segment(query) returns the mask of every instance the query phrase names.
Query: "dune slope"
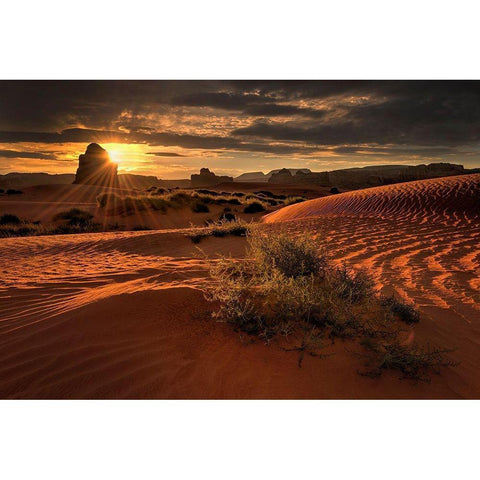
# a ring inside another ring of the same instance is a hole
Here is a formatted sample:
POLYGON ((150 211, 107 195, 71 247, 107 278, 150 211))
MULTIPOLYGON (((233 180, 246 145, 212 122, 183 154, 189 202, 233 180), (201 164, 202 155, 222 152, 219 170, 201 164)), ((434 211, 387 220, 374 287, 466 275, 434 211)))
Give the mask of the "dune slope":
POLYGON ((333 258, 360 267, 366 267, 373 275, 378 287, 389 291, 393 290, 416 303, 424 318, 415 332, 416 340, 453 349, 451 356, 461 364, 454 369, 463 385, 461 389, 464 395, 478 398, 480 391, 480 174, 462 176, 425 180, 368 189, 313 200, 287 207, 263 218, 270 228, 287 228, 292 234, 310 231, 326 245, 333 258))
POLYGON ((354 191, 316 199, 284 208, 265 217, 266 222, 278 222, 325 215, 341 215, 372 216, 378 218, 387 218, 399 220, 410 220, 422 223, 434 221, 443 221, 450 224, 454 223, 461 219, 472 221, 480 216, 480 174, 468 175, 417 181, 354 191))

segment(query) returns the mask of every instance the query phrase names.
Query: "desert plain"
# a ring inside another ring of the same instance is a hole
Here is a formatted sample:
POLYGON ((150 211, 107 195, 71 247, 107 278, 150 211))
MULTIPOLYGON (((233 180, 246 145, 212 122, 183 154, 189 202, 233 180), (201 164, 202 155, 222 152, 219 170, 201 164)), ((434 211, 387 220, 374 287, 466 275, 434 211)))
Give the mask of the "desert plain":
MULTIPOLYGON (((123 221, 123 229, 102 228, 100 232, 0 238, 0 398, 43 399, 380 399, 480 398, 480 173, 394 184, 331 195, 292 187, 292 195, 305 195, 307 201, 241 217, 266 233, 281 229, 293 236, 308 231, 329 253, 335 263, 346 261, 354 268, 365 267, 373 277, 378 292, 395 293, 416 305, 422 320, 408 331, 408 340, 447 349, 454 366, 443 368, 426 383, 399 378, 398 372, 387 371, 378 379, 359 375, 360 361, 348 339, 332 342, 324 359, 308 355, 299 367, 296 351, 249 337, 210 317, 214 306, 203 297, 209 282, 209 264, 220 255, 241 259, 247 255, 247 238, 234 236, 206 237, 197 245, 189 238, 212 214, 185 210, 164 214, 141 211, 128 216, 106 217, 95 202, 102 188, 90 185, 54 185, 27 187, 21 196, 0 196, 0 212, 42 221, 63 210, 76 207, 90 212, 103 227, 123 221)), ((253 191, 261 186, 244 184, 244 192, 253 191)), ((287 186, 280 186, 275 193, 289 194, 287 186)), ((235 184, 234 189, 242 191, 242 184, 235 184)), ((219 191, 234 187, 219 185, 219 191)))

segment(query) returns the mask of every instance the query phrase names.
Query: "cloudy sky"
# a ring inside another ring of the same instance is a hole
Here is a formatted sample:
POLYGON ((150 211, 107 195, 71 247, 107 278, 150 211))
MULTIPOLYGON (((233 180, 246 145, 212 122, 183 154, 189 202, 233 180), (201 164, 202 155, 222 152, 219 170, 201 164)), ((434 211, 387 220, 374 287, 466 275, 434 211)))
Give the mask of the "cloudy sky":
POLYGON ((163 178, 185 178, 204 165, 218 173, 234 175, 247 171, 266 171, 281 167, 305 167, 316 171, 389 163, 418 164, 444 161, 463 164, 467 167, 480 167, 480 82, 386 81, 0 81, 0 174, 13 171, 26 172, 74 173, 79 156, 90 142, 101 143, 119 165, 119 171, 153 175, 163 178))

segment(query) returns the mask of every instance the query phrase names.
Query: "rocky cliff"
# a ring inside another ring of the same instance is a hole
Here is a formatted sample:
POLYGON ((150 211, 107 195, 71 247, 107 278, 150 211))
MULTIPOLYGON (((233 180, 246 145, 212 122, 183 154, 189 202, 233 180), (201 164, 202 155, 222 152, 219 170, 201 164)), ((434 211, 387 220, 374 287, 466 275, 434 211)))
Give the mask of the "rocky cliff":
POLYGON ((117 164, 113 163, 110 159, 108 152, 99 145, 95 143, 91 143, 87 148, 85 153, 79 156, 79 165, 75 177, 74 184, 81 184, 98 185, 114 187, 118 187, 117 164))

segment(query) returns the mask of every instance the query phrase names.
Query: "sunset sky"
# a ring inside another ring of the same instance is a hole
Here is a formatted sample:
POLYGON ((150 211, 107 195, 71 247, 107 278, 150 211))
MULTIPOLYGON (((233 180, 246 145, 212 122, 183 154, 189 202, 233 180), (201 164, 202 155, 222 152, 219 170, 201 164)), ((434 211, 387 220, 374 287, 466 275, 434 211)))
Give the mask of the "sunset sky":
POLYGON ((127 172, 151 175, 166 179, 185 178, 205 166, 220 174, 238 175, 248 171, 267 171, 280 167, 309 168, 316 171, 389 163, 413 164, 439 162, 461 163, 467 167, 480 167, 480 82, 386 81, 0 81, 0 173, 25 172, 74 173, 79 156, 90 142, 99 142, 119 165, 119 173, 127 172))

